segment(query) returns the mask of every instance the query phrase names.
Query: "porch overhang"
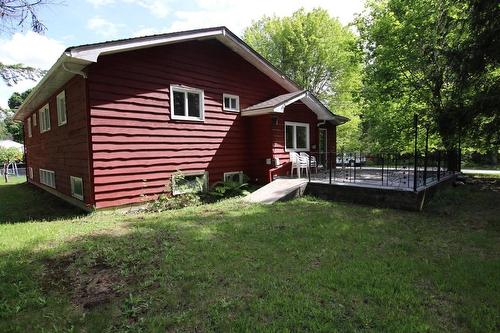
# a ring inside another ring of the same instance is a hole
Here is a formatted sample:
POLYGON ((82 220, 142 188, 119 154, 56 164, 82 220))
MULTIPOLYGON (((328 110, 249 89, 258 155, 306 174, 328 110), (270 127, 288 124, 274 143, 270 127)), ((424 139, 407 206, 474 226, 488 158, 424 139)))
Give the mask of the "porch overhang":
POLYGON ((300 90, 302 91, 293 92, 277 96, 268 100, 262 102, 246 108, 241 111, 242 116, 257 116, 267 114, 283 114, 286 106, 298 101, 300 101, 306 105, 309 109, 315 113, 320 121, 328 121, 336 125, 340 125, 345 123, 350 120, 345 117, 334 114, 325 106, 311 93, 305 90, 300 90))

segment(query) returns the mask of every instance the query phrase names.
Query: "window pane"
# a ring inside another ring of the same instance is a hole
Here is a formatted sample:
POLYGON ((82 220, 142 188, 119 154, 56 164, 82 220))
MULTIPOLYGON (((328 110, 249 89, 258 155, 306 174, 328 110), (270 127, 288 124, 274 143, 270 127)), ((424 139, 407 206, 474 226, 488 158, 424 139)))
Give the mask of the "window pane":
POLYGON ((232 98, 230 99, 231 103, 231 109, 237 110, 235 109, 237 109, 236 100, 235 98, 232 98))
POLYGON ((49 109, 45 109, 45 113, 46 125, 46 129, 49 130, 51 126, 50 123, 50 116, 49 109))
POLYGON ((307 148, 307 131, 306 127, 300 126, 296 126, 297 143, 297 147, 295 148, 300 148, 302 149, 307 148))
POLYGON ((174 99, 174 104, 173 102, 174 110, 174 115, 183 116, 185 115, 185 94, 182 92, 173 91, 175 92, 173 93, 174 99))
POLYGON ((73 189, 74 193, 74 194, 79 195, 83 195, 82 180, 80 179, 74 179, 73 189))
POLYGON ((188 116, 193 117, 200 117, 200 95, 196 93, 188 93, 188 116))
POLYGON ((225 177, 225 181, 229 182, 233 182, 240 183, 240 173, 234 173, 230 174, 226 174, 225 177))
POLYGON ((224 107, 225 109, 229 109, 230 107, 230 98, 226 97, 224 99, 224 107))
POLYGON ((287 125, 285 129, 286 135, 286 148, 294 148, 294 127, 289 125, 287 125))

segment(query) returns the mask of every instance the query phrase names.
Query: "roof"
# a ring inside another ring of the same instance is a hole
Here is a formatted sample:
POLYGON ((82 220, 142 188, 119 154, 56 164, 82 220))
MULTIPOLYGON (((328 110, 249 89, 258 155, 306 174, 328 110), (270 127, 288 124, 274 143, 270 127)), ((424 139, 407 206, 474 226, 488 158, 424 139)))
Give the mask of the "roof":
POLYGON ((255 116, 264 114, 283 113, 286 106, 291 104, 300 100, 302 102, 306 105, 317 115, 319 120, 330 121, 337 125, 343 124, 349 120, 348 118, 336 115, 331 112, 311 93, 305 90, 298 91, 280 95, 246 108, 242 110, 242 116, 255 116))
MULTIPOLYGON (((67 48, 47 73, 27 97, 14 116, 15 120, 21 121, 43 104, 52 95, 74 76, 79 75, 86 77, 84 70, 87 66, 98 61, 99 56, 177 43, 186 41, 216 39, 256 67, 260 71, 291 93, 303 92, 295 82, 287 77, 248 45, 224 26, 169 33, 89 44, 80 45, 67 48)), ((324 109, 331 114, 312 94, 312 104, 321 104, 324 109)))
POLYGON ((24 145, 20 143, 10 140, 0 140, 0 147, 9 148, 17 148, 21 150, 23 149, 24 145))

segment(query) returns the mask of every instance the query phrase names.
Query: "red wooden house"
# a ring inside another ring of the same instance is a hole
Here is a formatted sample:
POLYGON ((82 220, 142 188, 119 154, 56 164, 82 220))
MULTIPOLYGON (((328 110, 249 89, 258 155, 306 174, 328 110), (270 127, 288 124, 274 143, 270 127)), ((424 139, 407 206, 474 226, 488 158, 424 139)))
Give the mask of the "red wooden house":
POLYGON ((332 113, 310 93, 301 89, 225 27, 217 27, 70 47, 60 57, 18 110, 14 119, 24 122, 28 181, 82 208, 91 209, 139 203, 154 198, 168 188, 179 193, 172 175, 181 170, 188 179, 200 177, 206 186, 225 179, 237 179, 244 173, 254 182, 269 182, 269 170, 288 161, 289 151, 335 151, 336 126, 348 120, 332 113))

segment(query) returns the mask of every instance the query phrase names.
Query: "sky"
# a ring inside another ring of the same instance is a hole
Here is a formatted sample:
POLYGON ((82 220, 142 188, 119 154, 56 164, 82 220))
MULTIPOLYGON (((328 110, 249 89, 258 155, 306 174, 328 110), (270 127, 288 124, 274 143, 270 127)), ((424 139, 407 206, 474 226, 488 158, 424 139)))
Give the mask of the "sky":
MULTIPOLYGON (((19 63, 48 70, 66 48, 71 46, 116 39, 224 25, 240 37, 246 27, 263 16, 287 16, 302 7, 308 10, 321 6, 344 24, 350 23, 356 14, 362 11, 363 0, 246 0, 242 1, 230 0, 56 0, 56 4, 43 7, 38 14, 48 30, 42 35, 26 30, 13 33, 0 32, 0 62, 7 64, 15 64, 19 63)), ((0 107, 7 107, 7 100, 14 91, 21 92, 35 85, 35 81, 23 81, 13 87, 8 87, 0 81, 0 107)))

